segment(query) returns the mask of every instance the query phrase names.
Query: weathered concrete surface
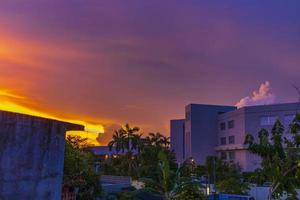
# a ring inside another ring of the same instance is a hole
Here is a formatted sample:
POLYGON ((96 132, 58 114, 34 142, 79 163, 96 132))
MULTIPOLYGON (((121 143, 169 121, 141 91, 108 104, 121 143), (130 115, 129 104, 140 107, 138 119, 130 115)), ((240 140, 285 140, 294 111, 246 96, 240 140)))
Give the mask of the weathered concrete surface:
POLYGON ((65 132, 69 130, 84 130, 83 126, 47 119, 8 112, 0 111, 0 200, 59 200, 61 197, 61 192, 63 172, 64 153, 65 141, 65 132))

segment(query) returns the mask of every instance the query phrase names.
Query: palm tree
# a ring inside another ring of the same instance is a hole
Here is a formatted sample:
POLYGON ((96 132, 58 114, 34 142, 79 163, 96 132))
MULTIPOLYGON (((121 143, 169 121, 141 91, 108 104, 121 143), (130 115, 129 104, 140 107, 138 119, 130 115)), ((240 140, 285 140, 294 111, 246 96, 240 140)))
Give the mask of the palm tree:
POLYGON ((145 139, 142 138, 142 134, 134 134, 132 140, 132 149, 136 149, 138 152, 139 154, 144 147, 145 145, 145 139))
POLYGON ((170 137, 166 137, 164 135, 161 139, 161 143, 165 146, 163 147, 169 148, 170 144, 170 137))
POLYGON ((170 144, 170 138, 168 137, 163 136, 161 133, 157 132, 158 133, 149 133, 149 136, 147 136, 147 140, 148 140, 150 144, 158 147, 164 147, 168 148, 170 144))
POLYGON ((160 133, 149 133, 148 137, 147 135, 147 140, 149 141, 150 145, 157 146, 161 145, 160 144, 160 133))
POLYGON ((133 145, 134 140, 138 138, 136 135, 138 135, 138 133, 140 129, 137 127, 135 127, 131 128, 129 124, 127 124, 118 131, 122 132, 125 135, 126 139, 126 150, 127 148, 128 152, 130 152, 135 149, 137 148, 137 147, 133 145))
POLYGON ((125 136, 126 137, 123 132, 119 130, 120 131, 115 131, 114 136, 113 134, 112 139, 111 143, 110 141, 108 145, 110 152, 114 147, 115 149, 117 153, 117 154, 122 150, 123 153, 126 146, 126 140, 125 136))

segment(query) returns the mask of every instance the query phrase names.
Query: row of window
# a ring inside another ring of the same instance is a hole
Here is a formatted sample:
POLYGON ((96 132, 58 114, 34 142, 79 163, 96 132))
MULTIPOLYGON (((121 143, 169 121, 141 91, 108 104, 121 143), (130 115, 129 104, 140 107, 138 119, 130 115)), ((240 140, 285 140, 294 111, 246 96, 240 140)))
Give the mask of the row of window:
MULTIPOLYGON (((263 126, 274 125, 277 119, 279 119, 279 117, 277 116, 264 116, 260 118, 260 125, 263 126)), ((284 118, 283 122, 285 125, 289 125, 291 122, 292 124, 292 122, 295 117, 295 115, 285 115, 284 118)))
MULTIPOLYGON (((234 128, 234 120, 231 120, 227 122, 227 125, 228 129, 230 129, 234 128)), ((221 122, 223 123, 220 123, 220 130, 226 130, 226 123, 225 122, 221 122)))
POLYGON ((223 160, 228 160, 229 158, 230 161, 234 161, 235 159, 235 151, 222 151, 220 154, 220 158, 223 160))
MULTIPOLYGON (((228 144, 235 144, 235 136, 229 136, 228 139, 228 144)), ((227 138, 225 137, 221 137, 220 140, 220 145, 226 145, 227 143, 227 138)))
MULTIPOLYGON (((260 119, 260 124, 261 126, 265 126, 274 125, 277 119, 279 119, 279 117, 277 116, 262 116, 260 119)), ((285 115, 284 118, 284 122, 283 120, 284 125, 288 125, 292 122, 295 117, 295 115, 285 115)), ((234 120, 231 120, 227 122, 227 126, 229 130, 230 129, 234 128, 235 124, 234 125, 234 120)), ((220 130, 222 131, 226 130, 226 122, 222 122, 221 124, 220 122, 220 130)))

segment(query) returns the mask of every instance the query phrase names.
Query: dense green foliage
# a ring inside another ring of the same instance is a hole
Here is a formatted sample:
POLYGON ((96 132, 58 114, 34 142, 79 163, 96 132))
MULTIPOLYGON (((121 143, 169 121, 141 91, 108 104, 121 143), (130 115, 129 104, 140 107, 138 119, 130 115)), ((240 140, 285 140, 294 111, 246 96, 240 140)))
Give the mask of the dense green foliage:
POLYGON ((204 199, 203 187, 200 183, 196 181, 190 176, 182 176, 180 172, 180 168, 174 169, 172 170, 170 167, 170 163, 166 151, 162 150, 158 154, 159 163, 159 167, 158 173, 160 174, 160 178, 157 182, 152 178, 145 179, 141 179, 146 185, 146 189, 157 192, 161 193, 167 199, 173 200, 186 199, 197 199, 201 200, 204 199))
MULTIPOLYGON (((287 199, 297 199, 296 194, 296 188, 300 186, 300 116, 298 113, 289 128, 292 136, 288 138, 284 137, 284 126, 277 120, 270 133, 264 129, 259 132, 257 141, 253 136, 248 134, 245 140, 245 144, 250 152, 259 155, 262 159, 261 168, 253 172, 242 174, 238 165, 226 162, 216 157, 208 157, 204 166, 197 165, 192 158, 187 160, 179 166, 176 164, 175 155, 170 149, 170 138, 166 137, 159 133, 149 133, 145 138, 140 134, 138 126, 132 128, 127 124, 115 132, 109 145, 110 150, 114 149, 117 154, 101 163, 104 174, 113 175, 129 176, 144 183, 143 189, 132 191, 127 191, 117 194, 117 199, 137 199, 138 195, 157 195, 162 198, 171 200, 192 199, 205 199, 205 194, 204 184, 200 182, 200 177, 205 177, 207 185, 214 184, 217 192, 233 194, 247 194, 249 188, 247 182, 261 185, 267 182, 271 183, 269 199, 281 197, 287 191, 287 199)), ((95 158, 92 153, 82 150, 88 145, 85 139, 78 137, 68 137, 66 144, 64 176, 64 185, 70 187, 79 188, 78 199, 95 199, 95 197, 100 195, 99 174, 95 173, 94 168, 95 158)))
POLYGON ((233 163, 224 162, 224 161, 219 158, 215 157, 208 157, 205 166, 208 177, 210 183, 215 183, 217 191, 222 192, 220 193, 237 194, 247 194, 248 192, 248 185, 242 181, 242 175, 241 170, 239 166, 233 163))
POLYGON ((258 142, 256 142, 254 137, 249 134, 246 138, 245 143, 248 147, 249 151, 260 156, 262 160, 261 167, 257 174, 257 179, 264 179, 270 181, 272 184, 270 190, 269 199, 275 198, 276 199, 282 196, 284 192, 288 192, 288 199, 297 199, 296 194, 296 189, 300 184, 300 169, 299 171, 300 161, 300 116, 298 113, 290 126, 291 138, 287 138, 283 136, 284 131, 284 127, 278 119, 272 129, 270 134, 266 129, 262 129, 258 134, 258 142))
POLYGON ((170 198, 172 200, 192 200, 190 199, 197 200, 201 200, 205 199, 204 189, 198 182, 194 181, 190 178, 180 178, 175 184, 173 190, 171 191, 170 198))
POLYGON ((207 181, 207 184, 215 184, 218 192, 230 194, 248 194, 248 184, 242 181, 243 177, 240 168, 236 164, 225 162, 217 157, 208 157, 204 166, 198 165, 198 167, 192 159, 186 160, 179 169, 182 177, 206 177, 207 181))
POLYGON ((266 182, 267 184, 268 180, 267 177, 266 177, 261 169, 256 169, 255 171, 251 172, 245 172, 243 173, 243 177, 244 181, 249 183, 256 184, 258 186, 263 186, 266 182))
POLYGON ((176 164, 175 155, 169 148, 170 143, 170 139, 159 133, 149 133, 146 137, 142 137, 137 127, 131 128, 128 124, 116 131, 109 145, 110 149, 114 149, 118 154, 109 159, 106 159, 103 165, 104 174, 113 175, 130 176, 137 180, 142 181, 145 185, 143 189, 138 191, 132 192, 127 191, 118 195, 118 199, 134 199, 134 196, 140 192, 147 192, 159 194, 166 199, 178 200, 181 199, 205 199, 205 184, 200 183, 200 177, 207 177, 207 185, 214 183, 218 192, 234 194, 247 194, 248 190, 248 184, 244 183, 242 174, 240 169, 237 165, 225 162, 217 157, 208 157, 204 166, 197 165, 192 158, 187 160, 179 166, 176 164))
POLYGON ((112 140, 109 144, 109 148, 112 150, 114 148, 118 154, 121 150, 121 152, 126 152, 113 158, 106 160, 103 164, 104 173, 112 175, 130 176, 136 179, 143 178, 152 178, 156 181, 159 181, 160 176, 159 169, 159 160, 158 156, 160 151, 163 149, 166 153, 169 159, 171 169, 176 169, 177 167, 174 153, 170 151, 168 147, 170 143, 169 138, 165 137, 159 133, 150 133, 147 137, 143 138, 141 137, 142 135, 138 133, 139 129, 138 127, 131 128, 127 123, 124 127, 119 130, 115 131, 112 140))
POLYGON ((85 199, 83 200, 95 199, 98 195, 99 197, 101 192, 100 179, 99 174, 96 173, 94 165, 95 161, 95 158, 93 154, 87 151, 83 150, 84 148, 88 146, 87 139, 83 139, 77 136, 75 137, 69 136, 66 141, 65 151, 64 172, 64 181, 63 179, 64 186, 74 188, 78 188, 79 190, 78 194, 77 199, 85 199))
MULTIPOLYGON (((126 153, 121 155, 118 155, 114 158, 106 160, 103 165, 104 172, 105 174, 116 175, 130 176, 145 183, 145 187, 142 191, 146 190, 146 191, 159 194, 163 196, 167 199, 182 199, 183 197, 189 199, 203 199, 203 194, 200 190, 200 184, 193 182, 190 176, 188 177, 181 176, 176 161, 174 153, 169 148, 170 142, 170 138, 166 137, 159 133, 150 133, 144 138, 138 133, 139 129, 136 127, 132 128, 127 124, 122 128, 115 132, 111 142, 109 143, 110 149, 115 149, 118 154, 121 151, 126 153)), ((122 196, 127 196, 129 192, 125 192, 122 196)))

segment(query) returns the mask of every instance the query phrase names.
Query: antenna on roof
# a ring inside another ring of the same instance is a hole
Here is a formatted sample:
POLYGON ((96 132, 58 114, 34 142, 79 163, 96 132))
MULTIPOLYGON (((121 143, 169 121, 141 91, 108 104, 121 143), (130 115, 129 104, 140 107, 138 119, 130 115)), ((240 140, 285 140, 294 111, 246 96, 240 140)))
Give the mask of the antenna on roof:
POLYGON ((297 92, 298 94, 298 102, 297 106, 296 113, 298 113, 298 111, 300 104, 300 88, 293 84, 292 85, 297 92))

